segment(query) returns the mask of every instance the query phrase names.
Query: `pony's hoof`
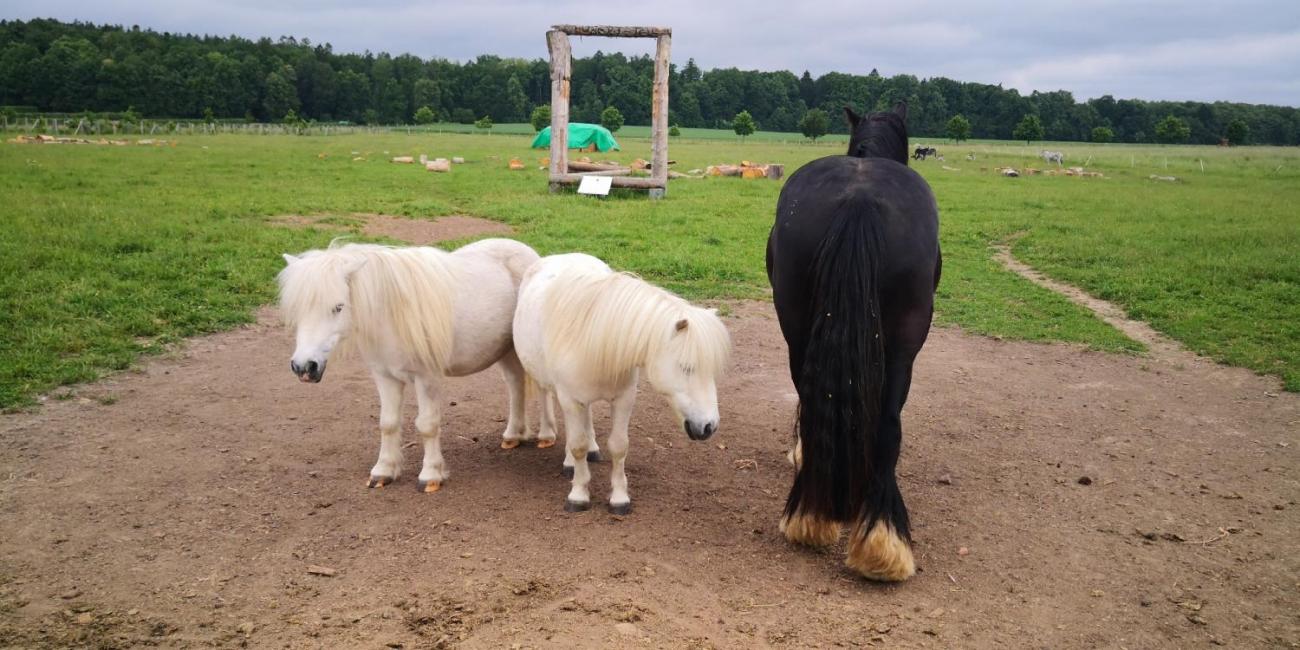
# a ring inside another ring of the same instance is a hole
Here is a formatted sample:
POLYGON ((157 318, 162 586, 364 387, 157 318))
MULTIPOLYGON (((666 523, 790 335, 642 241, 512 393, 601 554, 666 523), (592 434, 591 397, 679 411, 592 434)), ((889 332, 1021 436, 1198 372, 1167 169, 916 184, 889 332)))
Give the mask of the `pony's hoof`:
POLYGON ((425 493, 430 493, 437 492, 441 487, 441 481, 419 481, 419 489, 425 493))
POLYGON ((599 451, 589 451, 587 454, 587 462, 592 463, 598 463, 603 461, 603 457, 599 451))
POLYGON ((520 442, 517 440, 503 440, 500 445, 501 449, 507 449, 505 450, 513 449, 519 446, 520 442))
POLYGON ((584 512, 589 510, 591 506, 589 501, 583 502, 574 501, 566 499, 564 510, 569 513, 584 512))
POLYGON ((609 511, 612 515, 621 516, 625 516, 631 513, 632 509, 631 501, 626 503, 618 504, 609 504, 609 511))
POLYGON ((562 469, 563 476, 567 479, 573 479, 575 471, 573 466, 564 466, 562 469))
POLYGON ((374 476, 370 476, 367 485, 368 488, 381 488, 394 482, 394 478, 387 476, 378 477, 374 476))
POLYGON ((556 439, 539 439, 536 444, 537 449, 544 449, 552 447, 556 444, 556 439))

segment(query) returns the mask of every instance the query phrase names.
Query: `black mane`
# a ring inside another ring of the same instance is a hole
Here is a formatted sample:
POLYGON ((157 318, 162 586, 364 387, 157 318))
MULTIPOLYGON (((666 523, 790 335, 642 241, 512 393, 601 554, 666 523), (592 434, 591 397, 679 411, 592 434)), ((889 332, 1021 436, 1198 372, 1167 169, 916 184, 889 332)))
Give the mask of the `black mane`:
POLYGON ((906 103, 899 102, 893 110, 871 113, 864 118, 857 115, 847 106, 845 110, 851 126, 851 134, 847 155, 860 158, 881 157, 891 159, 906 166, 908 158, 908 137, 906 123, 906 103))

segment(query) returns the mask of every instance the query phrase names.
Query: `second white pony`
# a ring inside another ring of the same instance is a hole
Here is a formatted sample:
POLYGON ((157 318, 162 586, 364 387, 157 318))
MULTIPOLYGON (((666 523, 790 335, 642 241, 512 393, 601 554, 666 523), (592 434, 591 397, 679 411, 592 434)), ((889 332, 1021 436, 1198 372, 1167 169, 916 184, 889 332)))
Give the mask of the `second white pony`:
POLYGON ((719 426, 716 378, 725 368, 730 350, 730 336, 714 310, 701 308, 632 275, 612 271, 603 261, 583 253, 544 257, 525 273, 514 318, 514 347, 526 371, 542 388, 542 429, 554 429, 550 395, 557 396, 565 418, 566 443, 565 468, 573 468, 571 488, 564 509, 573 512, 590 509, 588 454, 599 459, 590 406, 597 401, 611 402, 613 426, 607 443, 612 463, 609 504, 611 512, 624 515, 632 510, 624 466, 628 448, 628 426, 635 401, 639 371, 644 371, 650 385, 667 398, 684 431, 692 440, 706 440, 719 426))
MULTIPOLYGON (((507 239, 485 239, 448 253, 432 247, 397 248, 365 244, 336 246, 295 256, 285 254, 287 266, 279 275, 281 308, 287 323, 296 330, 296 347, 289 365, 302 382, 320 382, 331 352, 341 344, 356 348, 371 371, 380 396, 380 452, 368 481, 369 487, 382 487, 396 480, 402 471, 401 412, 405 386, 413 383, 419 408, 415 424, 424 441, 424 458, 418 486, 425 492, 436 492, 448 476, 440 445, 440 378, 469 375, 497 363, 506 380, 511 405, 501 447, 516 447, 521 439, 533 438, 525 418, 525 375, 512 347, 511 326, 519 285, 525 272, 539 257, 527 245, 507 239)), ((556 434, 553 426, 537 433, 539 448, 552 445, 556 434)))

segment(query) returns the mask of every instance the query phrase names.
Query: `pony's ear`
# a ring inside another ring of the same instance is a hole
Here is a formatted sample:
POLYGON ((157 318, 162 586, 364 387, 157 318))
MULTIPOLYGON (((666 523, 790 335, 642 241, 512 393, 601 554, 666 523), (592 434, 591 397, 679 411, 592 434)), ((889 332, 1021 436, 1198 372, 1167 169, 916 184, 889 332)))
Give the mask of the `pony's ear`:
POLYGON ((290 265, 298 261, 299 258, 287 253, 282 254, 284 260, 285 260, 286 264, 290 265))
POLYGON ((682 319, 677 321, 675 325, 675 332, 679 332, 688 328, 689 323, 687 319, 682 319))
POLYGON ((907 118, 908 108, 906 101, 899 100, 893 107, 892 112, 906 122, 907 118))
POLYGON ((850 127, 855 127, 862 121, 862 117, 854 111, 852 107, 845 105, 843 108, 850 127))
POLYGON ((345 280, 350 280, 354 274, 367 264, 367 260, 363 258, 350 263, 343 269, 343 273, 345 280))

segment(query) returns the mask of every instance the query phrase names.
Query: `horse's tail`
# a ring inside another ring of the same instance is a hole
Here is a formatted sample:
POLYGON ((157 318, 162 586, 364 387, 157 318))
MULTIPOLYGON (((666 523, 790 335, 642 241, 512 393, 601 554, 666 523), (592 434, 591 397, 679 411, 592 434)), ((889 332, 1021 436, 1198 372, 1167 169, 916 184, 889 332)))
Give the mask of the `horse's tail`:
MULTIPOLYGON (((882 471, 892 474, 893 468, 873 467, 873 459, 879 456, 877 437, 884 379, 884 354, 878 283, 879 242, 873 205, 842 207, 820 245, 812 266, 811 298, 813 319, 797 387, 800 402, 798 426, 802 457, 785 509, 782 528, 791 540, 817 545, 833 543, 840 535, 840 524, 853 522, 867 531, 881 516, 891 519, 889 507, 882 508, 874 502, 887 496, 876 473, 882 471)), ((899 532, 907 537, 906 521, 899 532)))

